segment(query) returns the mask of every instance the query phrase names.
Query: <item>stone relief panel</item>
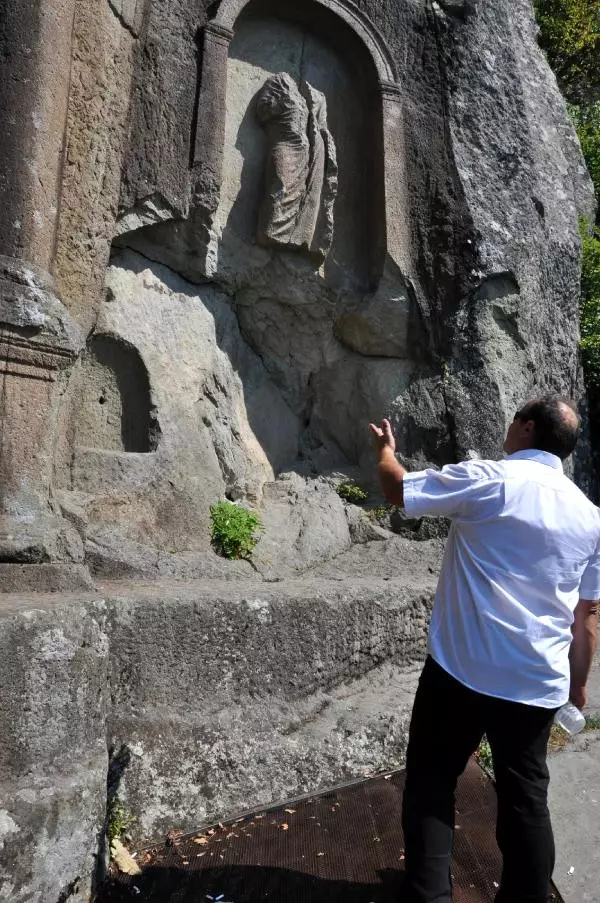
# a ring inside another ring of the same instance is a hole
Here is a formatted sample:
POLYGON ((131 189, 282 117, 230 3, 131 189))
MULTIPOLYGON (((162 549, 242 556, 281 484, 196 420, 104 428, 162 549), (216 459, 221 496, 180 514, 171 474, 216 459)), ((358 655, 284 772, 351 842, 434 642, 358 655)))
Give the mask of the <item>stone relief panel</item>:
POLYGON ((327 126, 327 108, 325 95, 305 81, 298 87, 292 77, 283 72, 268 79, 259 93, 256 105, 256 115, 267 136, 268 143, 265 182, 266 193, 260 208, 257 235, 258 243, 266 246, 277 245, 290 249, 295 248, 308 251, 323 259, 327 256, 333 239, 334 225, 333 213, 338 183, 337 157, 334 139, 327 126))
POLYGON ((218 272, 223 281, 236 281, 266 264, 265 249, 304 250, 325 263, 323 273, 327 281, 360 287, 368 281, 370 200, 369 102, 359 77, 337 51, 302 25, 250 10, 239 17, 229 51, 223 173, 220 203, 215 222, 215 241, 218 246, 218 272))

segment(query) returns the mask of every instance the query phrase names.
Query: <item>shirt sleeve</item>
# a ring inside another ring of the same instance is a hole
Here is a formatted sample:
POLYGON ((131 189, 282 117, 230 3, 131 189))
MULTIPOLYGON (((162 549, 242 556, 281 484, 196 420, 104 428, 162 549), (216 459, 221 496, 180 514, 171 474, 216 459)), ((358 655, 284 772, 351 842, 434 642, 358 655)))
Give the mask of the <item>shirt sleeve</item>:
POLYGON ((581 580, 579 591, 579 598, 587 600, 600 600, 600 538, 594 554, 588 563, 581 580))
POLYGON ((438 471, 430 469, 424 471, 406 474, 403 481, 405 510, 408 516, 419 517, 427 515, 442 516, 452 519, 476 520, 496 515, 504 504, 504 483, 499 474, 492 471, 482 462, 469 461, 458 464, 448 465, 438 471))

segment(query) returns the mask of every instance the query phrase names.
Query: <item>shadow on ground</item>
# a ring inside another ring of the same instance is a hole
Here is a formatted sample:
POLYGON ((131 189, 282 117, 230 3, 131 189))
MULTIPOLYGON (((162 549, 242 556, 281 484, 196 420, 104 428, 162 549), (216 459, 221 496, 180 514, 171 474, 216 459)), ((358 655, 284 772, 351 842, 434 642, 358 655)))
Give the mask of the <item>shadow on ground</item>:
MULTIPOLYGON (((142 852, 136 857, 142 873, 135 877, 113 876, 97 896, 98 903, 259 903, 405 903, 402 888, 404 869, 404 842, 401 823, 404 772, 395 772, 294 803, 241 817, 226 825, 219 824, 192 835, 172 835, 166 844, 142 852)), ((493 783, 473 760, 458 783, 456 825, 452 872, 454 879, 453 903, 494 903, 502 866, 495 838, 496 797, 493 783)), ((553 889, 548 900, 560 900, 553 889)))
POLYGON ((350 881, 330 880, 286 869, 255 866, 241 866, 192 872, 176 868, 148 867, 142 875, 127 882, 109 882, 104 888, 100 903, 128 903, 133 900, 148 903, 210 903, 211 899, 220 903, 257 903, 262 900, 271 903, 402 903, 401 886, 403 872, 388 870, 379 873, 381 884, 360 884, 350 881))

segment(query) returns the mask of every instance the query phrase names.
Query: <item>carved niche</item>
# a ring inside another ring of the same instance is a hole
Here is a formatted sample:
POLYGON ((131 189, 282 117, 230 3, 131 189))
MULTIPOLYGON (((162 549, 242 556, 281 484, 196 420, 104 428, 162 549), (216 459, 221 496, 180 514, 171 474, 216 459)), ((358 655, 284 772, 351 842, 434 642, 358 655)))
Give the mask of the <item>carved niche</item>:
POLYGON ((152 404, 148 375, 144 364, 137 350, 123 340, 107 334, 96 334, 90 339, 83 357, 74 400, 74 442, 76 448, 87 448, 123 453, 147 453, 155 450, 159 441, 160 431, 152 404))
POLYGON ((323 260, 332 246, 334 227, 334 206, 338 184, 338 172, 335 142, 327 126, 327 109, 325 96, 303 79, 299 89, 292 76, 284 72, 267 79, 256 100, 256 116, 266 133, 268 142, 265 177, 265 195, 260 208, 257 235, 258 243, 265 246, 275 245, 308 251, 323 260))

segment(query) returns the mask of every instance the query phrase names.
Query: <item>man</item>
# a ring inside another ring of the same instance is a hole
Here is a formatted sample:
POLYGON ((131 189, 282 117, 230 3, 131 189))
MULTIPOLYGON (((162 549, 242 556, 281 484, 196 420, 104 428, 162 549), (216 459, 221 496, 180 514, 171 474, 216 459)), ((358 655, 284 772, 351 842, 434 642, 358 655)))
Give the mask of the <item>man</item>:
POLYGON ((503 461, 476 460, 411 474, 395 458, 395 442, 389 422, 371 426, 378 449, 380 481, 388 502, 405 508, 408 516, 441 515, 452 521, 429 630, 429 653, 420 680, 411 720, 402 818, 405 838, 406 882, 403 903, 450 903, 452 895, 450 869, 454 822, 454 795, 457 780, 485 732, 492 750, 498 799, 497 838, 503 857, 503 870, 496 903, 545 903, 554 864, 554 843, 547 804, 548 771, 546 763, 547 745, 554 714, 570 698, 580 709, 586 704, 586 684, 596 646, 597 609, 600 596, 600 513, 563 473, 562 462, 575 449, 580 423, 571 401, 550 395, 527 403, 515 416, 506 436, 503 461))

